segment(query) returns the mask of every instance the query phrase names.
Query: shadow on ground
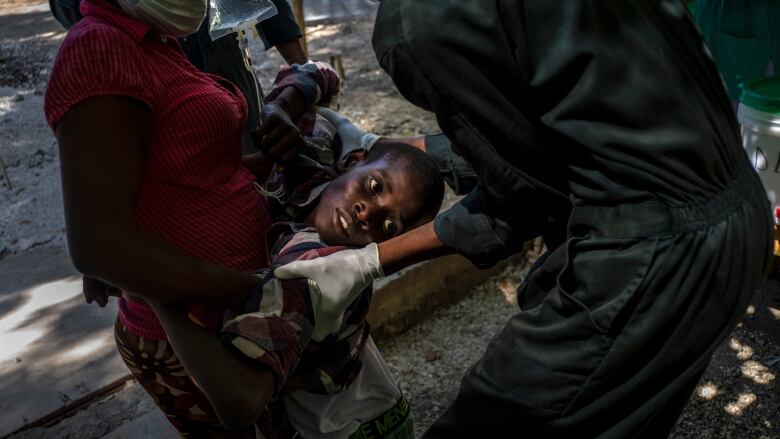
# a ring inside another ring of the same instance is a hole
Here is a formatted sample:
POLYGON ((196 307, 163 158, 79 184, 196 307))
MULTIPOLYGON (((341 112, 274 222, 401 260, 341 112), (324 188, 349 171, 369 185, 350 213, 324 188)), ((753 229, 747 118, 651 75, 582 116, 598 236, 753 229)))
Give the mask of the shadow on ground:
POLYGON ((0 263, 0 343, 3 347, 0 356, 0 436, 7 434, 72 402, 120 378, 128 373, 114 347, 112 328, 116 313, 115 301, 105 309, 85 304, 81 292, 81 279, 63 252, 48 248, 37 250, 3 259, 0 263))

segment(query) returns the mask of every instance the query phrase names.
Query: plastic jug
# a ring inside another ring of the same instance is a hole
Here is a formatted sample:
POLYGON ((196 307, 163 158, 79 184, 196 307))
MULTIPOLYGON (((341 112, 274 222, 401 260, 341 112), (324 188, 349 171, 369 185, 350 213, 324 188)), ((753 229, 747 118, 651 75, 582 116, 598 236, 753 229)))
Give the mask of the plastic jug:
POLYGON ((780 223, 780 163, 780 75, 753 82, 744 87, 741 97, 737 115, 742 128, 742 135, 743 145, 751 162, 759 175, 772 205, 772 211, 775 217, 776 224, 780 223))

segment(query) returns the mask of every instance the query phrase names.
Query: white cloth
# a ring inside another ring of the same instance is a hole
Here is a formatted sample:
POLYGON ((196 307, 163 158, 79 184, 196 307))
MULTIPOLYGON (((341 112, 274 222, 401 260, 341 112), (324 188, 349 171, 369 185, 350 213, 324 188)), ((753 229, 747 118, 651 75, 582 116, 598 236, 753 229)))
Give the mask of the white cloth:
POLYGON ((401 398, 402 394, 370 336, 361 357, 362 367, 357 377, 344 391, 331 395, 321 395, 299 390, 285 396, 283 401, 290 421, 303 438, 342 439, 356 431, 360 425, 377 417, 392 408, 401 398))

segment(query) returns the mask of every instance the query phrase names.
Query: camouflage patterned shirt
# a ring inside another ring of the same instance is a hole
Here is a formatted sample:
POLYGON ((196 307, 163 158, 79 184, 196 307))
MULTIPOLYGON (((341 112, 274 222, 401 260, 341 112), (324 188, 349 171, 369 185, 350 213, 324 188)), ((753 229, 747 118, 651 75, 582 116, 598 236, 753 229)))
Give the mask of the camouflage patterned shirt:
POLYGON ((298 260, 307 260, 331 254, 349 248, 337 246, 328 246, 322 243, 315 229, 307 225, 292 223, 278 223, 268 232, 268 244, 273 243, 269 253, 271 257, 271 268, 257 273, 265 279, 260 287, 253 292, 247 300, 241 314, 226 317, 221 336, 226 343, 274 375, 278 391, 285 393, 300 389, 319 394, 331 394, 340 391, 353 380, 360 370, 361 365, 359 358, 369 335, 369 325, 366 320, 372 293, 370 286, 348 308, 341 328, 320 342, 311 339, 314 320, 310 299, 308 279, 279 280, 273 276, 273 268, 298 260))

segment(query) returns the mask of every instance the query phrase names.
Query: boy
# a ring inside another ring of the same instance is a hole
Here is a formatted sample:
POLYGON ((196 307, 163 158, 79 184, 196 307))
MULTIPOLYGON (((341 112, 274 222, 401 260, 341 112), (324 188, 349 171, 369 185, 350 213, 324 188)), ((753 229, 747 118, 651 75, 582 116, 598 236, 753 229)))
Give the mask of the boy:
MULTIPOLYGON (((312 292, 306 279, 280 280, 273 277, 270 269, 257 274, 266 278, 262 288, 254 292, 240 308, 227 316, 221 336, 228 346, 204 346, 212 334, 191 322, 177 307, 152 304, 183 364, 201 386, 224 423, 239 428, 247 421, 259 417, 258 408, 265 408, 266 401, 237 403, 237 394, 254 385, 272 387, 265 397, 275 393, 282 398, 286 413, 295 430, 307 437, 346 437, 360 429, 379 434, 412 428, 407 404, 401 397, 369 336, 369 325, 365 320, 371 296, 370 288, 363 292, 348 309, 341 327, 331 335, 313 332, 312 292), (244 368, 271 372, 263 379, 229 379, 249 372, 220 371, 236 351, 253 360, 254 365, 240 364, 244 368), (404 416, 394 416, 375 424, 369 422, 394 409, 404 416)), ((367 153, 356 152, 348 170, 325 187, 302 223, 277 223, 268 234, 272 268, 296 260, 310 259, 330 254, 346 248, 341 244, 358 245, 382 241, 432 219, 440 206, 444 186, 436 168, 421 151, 405 144, 380 144, 367 153), (432 205, 420 200, 436 200, 432 205)), ((264 424, 261 428, 266 436, 272 435, 264 424)))
MULTIPOLYGON (((366 320, 372 289, 366 289, 348 308, 339 329, 321 334, 314 330, 316 290, 306 279, 280 280, 271 275, 275 267, 296 260, 310 259, 330 254, 348 247, 381 242, 433 219, 443 199, 443 180, 434 162, 422 151, 406 144, 383 142, 368 150, 356 150, 342 156, 338 137, 327 120, 310 111, 298 122, 306 141, 294 163, 275 168, 261 190, 275 200, 276 217, 293 221, 276 224, 267 235, 271 268, 257 274, 265 279, 261 287, 227 313, 220 344, 210 331, 195 324, 176 306, 151 303, 187 372, 195 378, 224 424, 237 429, 253 423, 262 437, 282 437, 291 435, 293 429, 305 437, 413 437, 413 426, 409 409, 373 343, 366 320)), ((284 69, 279 78, 289 78, 290 69, 284 69)))

